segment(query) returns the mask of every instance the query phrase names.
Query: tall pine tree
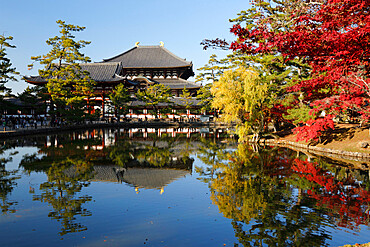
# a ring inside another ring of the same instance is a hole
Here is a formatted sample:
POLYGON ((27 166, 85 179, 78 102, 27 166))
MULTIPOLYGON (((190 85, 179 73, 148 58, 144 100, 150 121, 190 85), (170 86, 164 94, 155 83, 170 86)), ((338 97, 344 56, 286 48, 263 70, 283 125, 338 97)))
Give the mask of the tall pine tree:
POLYGON ((3 97, 3 94, 11 93, 11 89, 6 87, 6 83, 10 81, 17 81, 16 77, 14 76, 19 74, 16 70, 16 68, 12 67, 12 64, 9 58, 7 58, 7 54, 6 49, 9 48, 16 48, 16 46, 12 45, 7 41, 9 41, 14 40, 12 36, 5 37, 4 35, 0 35, 0 94, 1 92, 0 97, 3 97))
POLYGON ((68 24, 61 20, 57 20, 60 30, 60 36, 51 37, 45 42, 52 48, 46 55, 31 57, 31 59, 45 66, 44 69, 39 70, 39 75, 48 81, 46 86, 53 102, 57 105, 58 114, 63 116, 72 121, 78 121, 83 118, 87 111, 87 99, 93 95, 93 90, 94 82, 89 76, 88 71, 82 71, 80 64, 90 62, 90 58, 79 51, 91 42, 82 40, 76 42, 75 37, 72 33, 83 31, 85 27, 68 24))
POLYGON ((156 119, 158 118, 159 110, 159 104, 162 103, 170 103, 171 93, 170 89, 169 87, 162 84, 155 84, 148 86, 145 90, 141 90, 137 91, 136 96, 138 100, 142 101, 148 106, 153 108, 154 114, 156 119))

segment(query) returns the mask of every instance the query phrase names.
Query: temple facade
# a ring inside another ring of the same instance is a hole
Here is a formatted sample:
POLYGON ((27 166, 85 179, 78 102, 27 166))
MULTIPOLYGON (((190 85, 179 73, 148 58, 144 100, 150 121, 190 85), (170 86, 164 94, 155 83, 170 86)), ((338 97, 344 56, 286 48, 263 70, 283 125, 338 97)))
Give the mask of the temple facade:
MULTIPOLYGON (((194 75, 193 66, 192 62, 188 61, 177 56, 165 48, 162 42, 159 46, 140 46, 138 41, 134 47, 120 54, 97 63, 92 63, 80 64, 82 70, 89 72, 89 76, 97 83, 94 89, 95 98, 89 100, 95 100, 97 108, 101 110, 103 117, 109 116, 110 101, 108 96, 118 84, 124 84, 134 98, 136 90, 144 90, 147 86, 155 84, 162 84, 170 88, 172 94, 171 105, 175 111, 181 109, 183 104, 181 98, 182 92, 185 87, 190 92, 191 96, 195 97, 201 85, 187 80, 194 75)), ((129 117, 146 118, 151 118, 147 108, 143 102, 133 100, 130 105, 130 112, 129 117)), ((46 85, 47 81, 39 76, 24 77, 27 82, 33 85, 46 85)), ((199 113, 199 107, 198 102, 195 98, 191 100, 193 112, 186 112, 187 116, 196 117, 199 113)), ((177 114, 170 114, 169 118, 173 118, 177 114)), ((169 106, 163 105, 159 107, 167 107, 169 106)))

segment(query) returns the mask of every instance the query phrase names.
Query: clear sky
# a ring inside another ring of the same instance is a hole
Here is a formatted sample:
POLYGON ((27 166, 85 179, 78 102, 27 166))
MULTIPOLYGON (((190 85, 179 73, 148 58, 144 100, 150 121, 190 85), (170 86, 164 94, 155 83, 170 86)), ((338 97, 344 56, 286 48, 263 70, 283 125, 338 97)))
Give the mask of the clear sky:
MULTIPOLYGON (((193 62, 195 74, 197 69, 207 63, 209 56, 213 53, 217 53, 220 57, 227 54, 211 50, 204 51, 200 43, 204 38, 225 38, 230 41, 234 38, 229 32, 231 25, 228 20, 237 16, 240 11, 248 8, 249 0, 189 0, 185 1, 175 0, 58 0, 0 0, 0 11, 1 15, 0 32, 6 36, 14 36, 12 44, 16 45, 17 49, 8 49, 8 56, 21 75, 37 75, 38 65, 32 70, 27 70, 27 65, 31 63, 30 57, 45 54, 51 49, 45 42, 48 38, 58 35, 59 28, 55 22, 60 19, 67 23, 87 27, 84 31, 76 34, 76 39, 91 41, 91 43, 81 51, 95 62, 117 55, 132 48, 137 41, 141 45, 159 45, 159 41, 163 41, 166 48, 178 56, 193 62)), ((14 93, 19 93, 27 87, 27 83, 21 80, 17 82, 11 82, 6 85, 12 88, 14 93)), ((193 77, 188 79, 194 81, 193 77)))

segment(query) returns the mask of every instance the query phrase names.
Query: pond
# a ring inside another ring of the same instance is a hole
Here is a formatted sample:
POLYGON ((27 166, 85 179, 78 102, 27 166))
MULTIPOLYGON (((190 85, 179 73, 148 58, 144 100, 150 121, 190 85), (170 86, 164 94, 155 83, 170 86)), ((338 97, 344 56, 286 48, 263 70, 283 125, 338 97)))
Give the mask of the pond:
POLYGON ((97 129, 92 130, 2 141, 0 171, 0 246, 336 246, 369 242, 370 234, 369 222, 370 192, 369 171, 349 168, 342 162, 322 157, 316 157, 285 148, 269 147, 263 148, 244 144, 237 145, 223 129, 97 129))

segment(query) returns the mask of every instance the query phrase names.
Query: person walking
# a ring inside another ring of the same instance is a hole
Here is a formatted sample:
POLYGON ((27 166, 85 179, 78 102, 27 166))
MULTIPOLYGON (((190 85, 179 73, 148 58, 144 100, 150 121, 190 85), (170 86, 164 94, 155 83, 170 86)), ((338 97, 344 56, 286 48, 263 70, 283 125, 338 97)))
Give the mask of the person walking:
POLYGON ((3 126, 3 130, 5 133, 6 129, 6 120, 5 118, 2 122, 3 126))

